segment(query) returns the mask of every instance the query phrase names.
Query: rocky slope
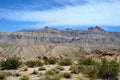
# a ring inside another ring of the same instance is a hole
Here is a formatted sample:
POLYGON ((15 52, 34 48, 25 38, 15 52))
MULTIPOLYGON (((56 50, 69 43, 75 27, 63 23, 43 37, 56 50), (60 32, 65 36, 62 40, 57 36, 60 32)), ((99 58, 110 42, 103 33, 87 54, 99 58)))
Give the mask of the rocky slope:
POLYGON ((85 49, 85 50, 89 50, 91 48, 119 48, 120 44, 120 33, 118 32, 108 32, 101 28, 96 26, 97 27, 90 27, 87 31, 79 30, 74 30, 67 28, 69 29, 63 30, 58 30, 53 28, 45 27, 44 29, 40 30, 24 30, 16 32, 9 33, 7 32, 0 32, 0 52, 1 56, 2 54, 12 56, 16 56, 24 58, 29 58, 46 55, 53 56, 72 56, 81 55, 80 52, 81 47, 85 49))

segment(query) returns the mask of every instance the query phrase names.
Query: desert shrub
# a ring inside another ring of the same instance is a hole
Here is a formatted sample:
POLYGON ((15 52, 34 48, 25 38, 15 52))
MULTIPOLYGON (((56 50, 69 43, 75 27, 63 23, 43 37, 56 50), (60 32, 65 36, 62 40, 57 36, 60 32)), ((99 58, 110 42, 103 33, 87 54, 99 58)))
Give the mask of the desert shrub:
POLYGON ((61 75, 65 78, 71 78, 72 76, 70 73, 66 72, 61 75))
POLYGON ((88 77, 92 78, 96 78, 97 76, 98 70, 97 66, 85 66, 84 69, 83 73, 88 75, 88 77))
POLYGON ((47 75, 51 75, 58 74, 60 72, 58 70, 54 69, 49 69, 51 70, 47 70, 45 74, 47 75))
POLYGON ((118 76, 119 70, 119 64, 117 62, 113 61, 109 61, 105 59, 104 58, 99 66, 98 64, 98 71, 97 76, 103 79, 109 79, 116 80, 118 76))
POLYGON ((46 70, 46 68, 42 66, 41 67, 40 66, 38 70, 43 71, 41 70, 46 70))
POLYGON ((7 74, 6 72, 2 71, 0 71, 0 80, 6 80, 7 74))
POLYGON ((29 67, 35 67, 42 66, 44 64, 39 61, 27 61, 25 64, 29 67))
POLYGON ((81 58, 78 60, 78 64, 81 65, 94 65, 95 63, 96 62, 89 58, 81 58))
POLYGON ((61 76, 59 73, 59 71, 55 69, 49 69, 51 70, 47 70, 45 74, 46 75, 45 78, 39 80, 60 80, 61 76))
POLYGON ((59 61, 59 65, 64 66, 68 66, 72 64, 72 63, 70 59, 63 59, 59 61))
POLYGON ((18 59, 14 58, 9 58, 5 60, 0 61, 2 62, 0 63, 2 68, 5 69, 16 69, 22 64, 18 59))
POLYGON ((29 80, 29 77, 25 76, 24 76, 19 80, 29 80))
POLYGON ((53 74, 55 75, 48 75, 44 77, 46 78, 42 80, 60 80, 61 78, 62 77, 58 74, 53 74))
POLYGON ((80 73, 81 69, 82 68, 78 65, 74 65, 76 66, 72 66, 70 67, 71 73, 77 74, 80 73))
POLYGON ((51 57, 45 60, 45 64, 55 64, 57 61, 57 59, 51 57))
POLYGON ((65 69, 61 66, 56 66, 55 68, 61 71, 63 71, 65 69))

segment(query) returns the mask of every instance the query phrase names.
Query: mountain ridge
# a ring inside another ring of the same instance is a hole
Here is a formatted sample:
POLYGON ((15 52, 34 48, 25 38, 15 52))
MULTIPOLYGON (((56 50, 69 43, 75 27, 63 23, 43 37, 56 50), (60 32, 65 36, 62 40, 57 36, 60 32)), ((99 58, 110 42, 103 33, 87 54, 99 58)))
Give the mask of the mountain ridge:
POLYGON ((67 44, 80 45, 82 47, 99 47, 97 46, 106 47, 119 47, 120 45, 120 32, 110 32, 106 31, 100 27, 97 26, 93 27, 88 28, 88 30, 84 31, 86 30, 73 30, 70 28, 65 29, 67 30, 59 30, 55 28, 46 27, 41 30, 23 30, 15 32, 0 32, 0 44, 34 44, 32 45, 37 44, 37 45, 44 44, 67 44))

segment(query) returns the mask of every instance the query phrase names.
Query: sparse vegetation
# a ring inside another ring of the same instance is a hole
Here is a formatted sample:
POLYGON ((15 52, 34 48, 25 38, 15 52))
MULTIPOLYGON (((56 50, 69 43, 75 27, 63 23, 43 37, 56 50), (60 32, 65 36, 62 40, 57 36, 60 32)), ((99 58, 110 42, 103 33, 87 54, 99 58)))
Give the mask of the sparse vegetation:
POLYGON ((81 72, 83 68, 82 66, 78 65, 73 65, 75 66, 71 66, 70 71, 71 69, 71 73, 77 74, 81 72))
POLYGON ((57 61, 57 59, 51 57, 45 60, 45 64, 55 64, 57 61))
POLYGON ((55 75, 50 75, 44 76, 46 77, 42 80, 60 80, 61 78, 62 77, 58 74, 53 74, 55 75))
POLYGON ((39 61, 27 61, 25 64, 29 67, 35 67, 42 66, 44 64, 39 61))
POLYGON ((95 63, 96 62, 89 58, 81 58, 78 60, 78 64, 81 65, 94 65, 95 63))
POLYGON ((60 73, 54 69, 49 69, 51 70, 47 70, 45 74, 48 75, 52 75, 60 73))
POLYGON ((59 61, 59 65, 64 66, 68 66, 72 64, 72 63, 70 59, 63 59, 59 61))
MULTIPOLYGON (((90 58, 85 58, 75 59, 78 60, 75 64, 72 64, 72 61, 69 59, 68 58, 59 60, 58 64, 60 65, 55 64, 49 65, 48 65, 43 66, 43 63, 39 61, 28 61, 24 63, 27 64, 20 67, 22 68, 18 68, 21 64, 21 62, 17 59, 12 58, 8 58, 8 59, 1 61, 1 67, 5 69, 18 69, 16 68, 20 69, 18 70, 13 71, 9 70, 11 72, 8 72, 0 71, 0 80, 6 80, 6 77, 9 78, 9 76, 16 77, 21 77, 20 80, 29 80, 29 77, 23 76, 22 73, 25 73, 26 70, 26 73, 30 71, 29 75, 30 74, 35 74, 31 76, 40 76, 42 77, 38 80, 60 80, 61 78, 66 79, 73 79, 75 78, 71 76, 74 75, 78 75, 79 73, 85 75, 85 77, 90 79, 91 80, 95 79, 98 78, 96 79, 109 80, 118 80, 119 75, 118 75, 120 70, 119 65, 120 64, 112 60, 102 59, 101 58, 100 62, 96 62, 90 58), (28 68, 31 67, 38 67, 39 65, 39 68, 28 68), (10 66, 5 67, 5 65, 9 64, 8 65, 10 66), (13 63, 14 65, 15 67, 14 67, 13 68, 13 63), (50 67, 48 70, 47 67, 50 67), (11 62, 11 66, 10 64, 11 62), (70 70, 69 68, 70 66, 70 70), (46 71, 43 71, 44 70, 46 71), (15 65, 18 64, 16 65, 18 66, 15 65)), ((49 64, 52 62, 52 59, 51 59, 49 64)), ((47 62, 49 62, 48 60, 47 62)), ((83 78, 79 78, 81 79, 83 78)), ((84 80, 84 77, 83 79, 84 80)))
POLYGON ((21 64, 21 63, 18 59, 14 58, 9 58, 5 60, 2 60, 0 64, 3 69, 17 69, 21 64))
POLYGON ((97 76, 103 79, 113 79, 114 80, 118 78, 119 68, 119 64, 117 62, 113 61, 109 61, 105 59, 102 59, 102 61, 100 65, 98 65, 98 72, 97 76))

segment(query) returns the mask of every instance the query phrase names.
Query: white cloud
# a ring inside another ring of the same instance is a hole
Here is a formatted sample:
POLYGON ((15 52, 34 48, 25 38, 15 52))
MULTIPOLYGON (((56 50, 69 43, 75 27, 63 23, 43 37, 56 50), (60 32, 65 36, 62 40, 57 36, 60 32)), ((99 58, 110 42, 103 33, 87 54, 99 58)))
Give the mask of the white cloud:
POLYGON ((91 0, 88 2, 90 2, 89 4, 73 6, 67 6, 64 8, 57 9, 55 10, 41 11, 37 10, 39 11, 17 11, 19 10, 15 11, 7 11, 2 14, 1 15, 2 18, 15 21, 25 21, 30 22, 28 21, 34 22, 38 22, 38 23, 40 26, 39 22, 42 22, 45 23, 40 25, 51 25, 49 26, 54 25, 52 26, 59 25, 111 25, 113 26, 120 25, 120 7, 119 3, 120 4, 119 0, 116 0, 114 3, 113 0, 108 0, 108 2, 104 2, 106 0, 103 0, 103 2, 98 2, 101 0, 95 1, 96 0, 91 0))

